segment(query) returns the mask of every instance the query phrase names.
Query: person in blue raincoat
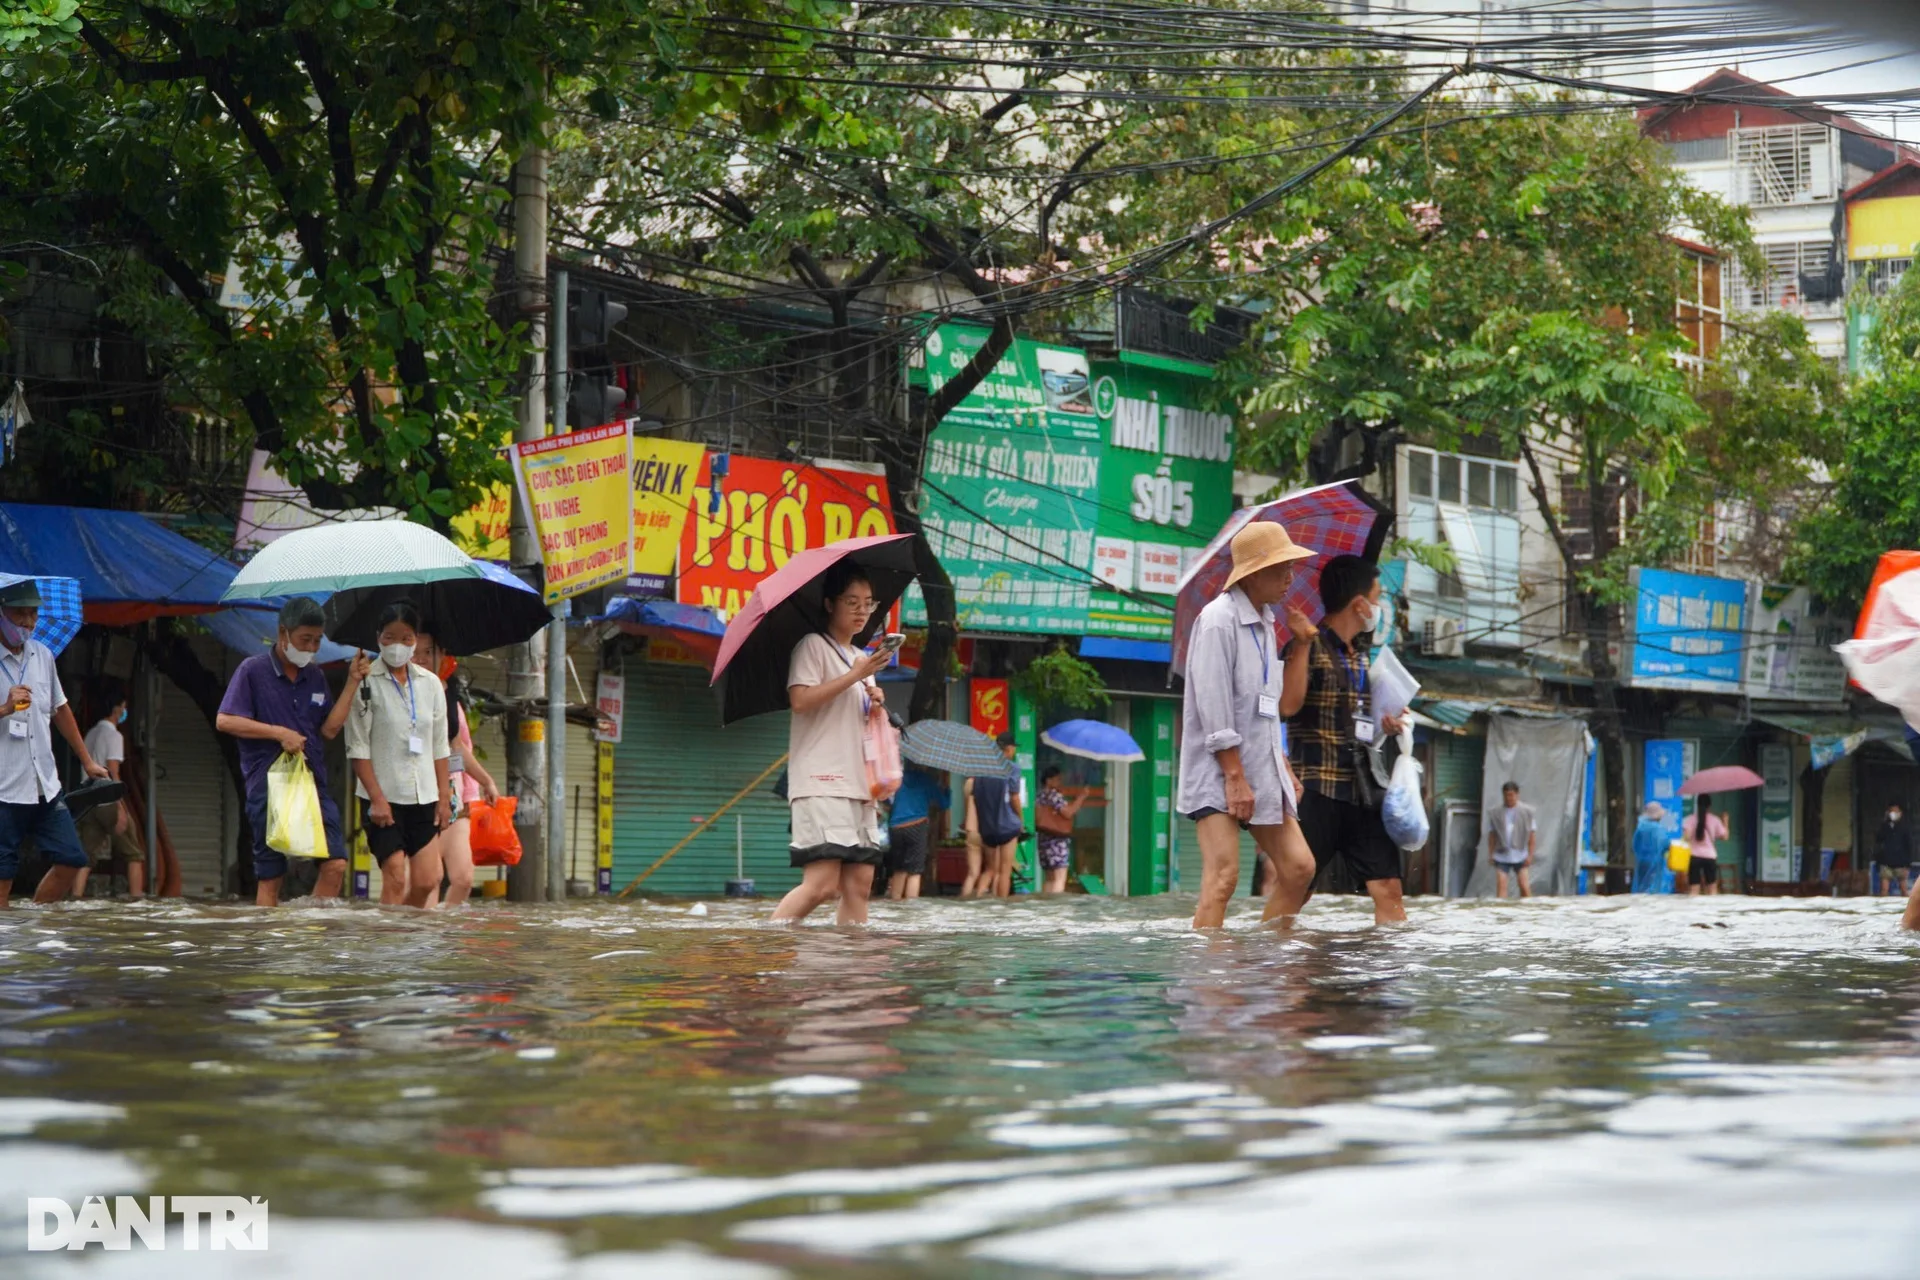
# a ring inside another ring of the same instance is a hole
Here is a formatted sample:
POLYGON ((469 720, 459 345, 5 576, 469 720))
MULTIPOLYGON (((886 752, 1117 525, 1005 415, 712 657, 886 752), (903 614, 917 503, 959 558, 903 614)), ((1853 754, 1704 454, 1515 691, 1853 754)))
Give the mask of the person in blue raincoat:
POLYGON ((1667 862, 1667 851, 1672 838, 1665 824, 1665 810, 1654 801, 1645 807, 1633 835, 1632 846, 1635 860, 1632 887, 1632 893, 1672 893, 1673 878, 1667 862))

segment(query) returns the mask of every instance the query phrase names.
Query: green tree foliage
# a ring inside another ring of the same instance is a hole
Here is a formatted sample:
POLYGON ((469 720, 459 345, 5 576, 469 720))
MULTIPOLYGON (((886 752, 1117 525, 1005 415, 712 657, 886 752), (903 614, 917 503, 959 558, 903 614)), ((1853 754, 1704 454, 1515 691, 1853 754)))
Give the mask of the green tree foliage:
POLYGON ((1627 598, 1626 569, 1645 560, 1646 524, 1657 522, 1686 463, 1688 438, 1706 421, 1673 357, 1676 343, 1670 328, 1644 333, 1587 314, 1565 311, 1534 313, 1506 310, 1491 317, 1444 362, 1454 375, 1452 399, 1466 418, 1492 427, 1508 452, 1524 460, 1529 483, 1561 558, 1569 590, 1579 595, 1587 622, 1586 659, 1594 684, 1593 732, 1601 745, 1607 778, 1609 848, 1627 848, 1628 819, 1625 735, 1618 700, 1619 678, 1609 648, 1621 638, 1621 605, 1627 598), (1583 555, 1559 520, 1543 457, 1566 459, 1593 512, 1605 512, 1624 483, 1641 495, 1643 517, 1621 529, 1603 518, 1591 521, 1591 557, 1583 555))
POLYGON ((148 342, 186 408, 249 423, 277 466, 322 506, 395 505, 420 520, 444 522, 504 475, 495 453, 513 423, 512 382, 524 353, 516 327, 494 300, 506 230, 504 180, 513 155, 545 137, 556 83, 575 100, 617 110, 618 87, 666 80, 655 72, 700 32, 698 10, 607 0, 553 7, 346 0, 171 0, 158 4, 87 0, 60 22, 74 33, 0 65, 0 190, 0 227, 11 239, 104 246, 112 318, 148 342), (222 306, 222 285, 237 268, 251 305, 222 306))
MULTIPOLYGON (((1325 80, 1325 67, 1361 65, 1338 49, 1184 44, 1139 58, 1115 56, 1114 23, 1095 13, 1077 23, 1049 10, 878 5, 835 13, 833 27, 808 32, 814 50, 797 104, 779 111, 753 100, 721 103, 691 127, 639 106, 609 124, 584 117, 556 166, 557 220, 579 244, 636 243, 711 290, 800 296, 829 317, 837 354, 823 373, 845 421, 866 436, 887 464, 900 528, 918 532, 915 502, 927 432, 993 368, 1017 335, 1066 336, 1078 322, 1097 321, 1121 282, 1188 296, 1187 278, 1226 279, 1246 267, 1248 243, 1303 234, 1306 226, 1278 206, 1249 212, 1267 193, 1331 155, 1363 117, 1353 110, 1312 112, 1254 102, 1263 82, 1310 94, 1317 83, 1362 93, 1396 88, 1388 71, 1325 80), (895 396, 900 371, 874 354, 913 344, 935 315, 963 312, 992 328, 976 359, 932 396, 903 409, 895 396), (884 336, 854 322, 857 303, 921 313, 884 336)), ((914 701, 916 715, 931 710, 956 624, 951 589, 923 537, 918 566, 930 616, 928 657, 914 701)))
POLYGON ((1668 236, 1676 226, 1692 226, 1715 244, 1741 246, 1748 240, 1736 212, 1686 186, 1627 118, 1602 114, 1527 114, 1491 117, 1470 101, 1436 102, 1411 125, 1375 145, 1351 180, 1320 185, 1296 198, 1297 214, 1311 223, 1312 269, 1252 281, 1265 292, 1263 331, 1240 359, 1241 382, 1255 423, 1250 462, 1270 470, 1328 480, 1339 474, 1341 450, 1356 436, 1360 461, 1348 473, 1369 474, 1389 455, 1385 446, 1407 435, 1446 449, 1480 428, 1458 412, 1456 376, 1446 354, 1471 342, 1488 317, 1516 306, 1586 316, 1630 317, 1634 327, 1666 332, 1672 321, 1681 263, 1668 236))
POLYGON ((1841 455, 1833 469, 1831 490, 1825 501, 1806 514, 1795 529, 1789 572, 1795 580, 1807 582, 1823 602, 1842 614, 1859 609, 1880 554, 1885 550, 1920 547, 1920 280, 1904 277, 1891 292, 1870 304, 1863 375, 1850 386, 1840 415, 1841 455))

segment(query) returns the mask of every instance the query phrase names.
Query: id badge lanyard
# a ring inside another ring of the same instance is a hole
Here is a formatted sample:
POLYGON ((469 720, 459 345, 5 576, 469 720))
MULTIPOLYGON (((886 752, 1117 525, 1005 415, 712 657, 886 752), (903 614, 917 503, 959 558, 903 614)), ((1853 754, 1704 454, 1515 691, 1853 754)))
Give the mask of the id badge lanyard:
MULTIPOLYGON (((25 739, 30 735, 27 720, 18 716, 18 709, 9 702, 0 712, 6 716, 8 734, 15 739, 25 739)), ((30 664, 27 654, 24 650, 17 660, 18 672, 7 666, 5 657, 0 657, 0 674, 4 674, 10 685, 25 685, 30 664)))
MULTIPOLYGON (((863 717, 870 713, 872 706, 872 700, 866 681, 860 681, 857 687, 861 689, 862 703, 862 713, 863 717)), ((827 637, 837 656, 841 658, 850 673, 853 669, 854 664, 836 640, 827 637)))
MULTIPOLYGON (((1271 656, 1261 636, 1263 623, 1247 623, 1262 664, 1262 682, 1258 699, 1258 713, 1261 718, 1273 720, 1275 727, 1275 742, 1277 755, 1283 757, 1286 753, 1286 727, 1279 715, 1279 696, 1269 692, 1271 673, 1271 656)), ((1267 635, 1271 637, 1271 627, 1266 627, 1267 635)))
MULTIPOLYGON (((417 731, 417 711, 415 702, 414 681, 411 676, 405 685, 409 706, 409 755, 422 755, 423 749, 417 731)), ((398 692, 402 686, 389 670, 386 676, 398 692)))
POLYGON ((1334 650, 1349 688, 1356 696, 1355 718, 1356 724, 1356 735, 1362 743, 1370 745, 1374 742, 1377 732, 1370 710, 1370 699, 1368 691, 1368 669, 1364 663, 1355 664, 1349 651, 1334 650))

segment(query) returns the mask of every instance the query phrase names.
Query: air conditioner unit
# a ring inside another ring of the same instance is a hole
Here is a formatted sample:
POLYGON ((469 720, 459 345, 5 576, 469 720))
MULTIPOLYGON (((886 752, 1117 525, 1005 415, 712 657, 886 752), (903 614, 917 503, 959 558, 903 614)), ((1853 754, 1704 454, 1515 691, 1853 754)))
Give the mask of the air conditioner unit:
POLYGON ((1424 655, 1434 657, 1462 657, 1465 650, 1464 625, 1459 619, 1443 618, 1426 619, 1422 625, 1421 651, 1424 655))

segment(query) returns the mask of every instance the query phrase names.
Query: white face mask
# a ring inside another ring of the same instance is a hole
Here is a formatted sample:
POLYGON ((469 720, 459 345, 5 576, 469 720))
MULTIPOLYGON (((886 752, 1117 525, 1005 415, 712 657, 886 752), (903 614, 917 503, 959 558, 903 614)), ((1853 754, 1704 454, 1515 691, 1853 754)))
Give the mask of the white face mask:
POLYGON ((397 669, 408 665, 412 662, 415 652, 415 646, 395 643, 382 646, 380 651, 382 659, 389 667, 397 669))
POLYGON ((297 669, 304 669, 313 661, 316 655, 314 652, 298 649, 289 644, 282 647, 282 654, 287 663, 297 669))

